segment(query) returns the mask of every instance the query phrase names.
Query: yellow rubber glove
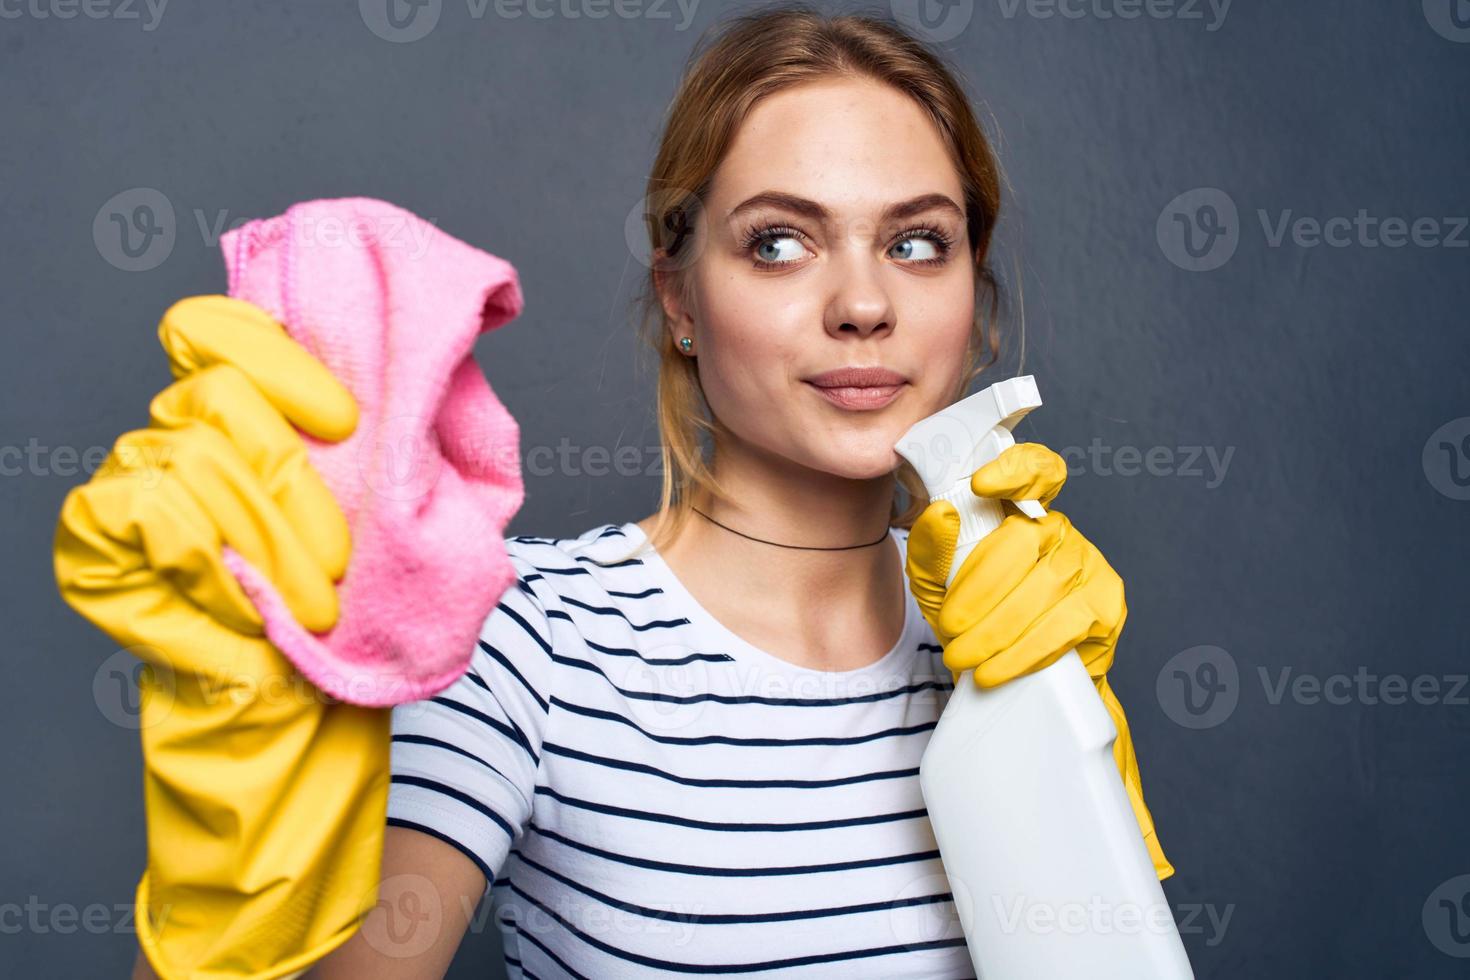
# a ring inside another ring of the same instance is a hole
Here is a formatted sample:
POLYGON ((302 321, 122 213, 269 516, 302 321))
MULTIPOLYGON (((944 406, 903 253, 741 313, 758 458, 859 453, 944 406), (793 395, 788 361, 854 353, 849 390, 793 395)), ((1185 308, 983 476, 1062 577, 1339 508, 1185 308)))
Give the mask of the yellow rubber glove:
POLYGON ((1123 582, 1098 551, 1061 513, 1050 509, 1040 520, 1027 517, 1012 502, 1033 499, 1046 506, 1060 491, 1067 477, 1065 460, 1042 444, 1024 443, 1011 446, 971 476, 971 490, 977 495, 1000 500, 1007 514, 1000 527, 982 539, 966 557, 953 582, 946 588, 959 530, 959 513, 945 500, 932 501, 910 530, 906 567, 911 590, 944 650, 943 659, 957 684, 963 671, 974 669, 975 685, 989 688, 1048 666, 1076 648, 1118 732, 1113 755, 1160 881, 1175 873, 1157 840, 1152 818, 1144 802, 1137 760, 1124 711, 1105 679, 1127 614, 1123 582))
POLYGON ((341 440, 357 426, 357 403, 329 371, 258 307, 219 295, 184 299, 166 312, 158 332, 177 380, 151 402, 151 426, 122 435, 91 481, 71 491, 63 504, 54 542, 55 574, 64 601, 145 662, 139 687, 148 859, 136 892, 139 943, 155 971, 164 979, 280 978, 296 974, 348 939, 375 902, 385 826, 391 712, 334 702, 311 685, 264 636, 262 621, 220 558, 226 542, 272 579, 300 623, 318 632, 332 627, 339 613, 335 588, 351 552, 348 524, 289 422, 322 439, 341 440))

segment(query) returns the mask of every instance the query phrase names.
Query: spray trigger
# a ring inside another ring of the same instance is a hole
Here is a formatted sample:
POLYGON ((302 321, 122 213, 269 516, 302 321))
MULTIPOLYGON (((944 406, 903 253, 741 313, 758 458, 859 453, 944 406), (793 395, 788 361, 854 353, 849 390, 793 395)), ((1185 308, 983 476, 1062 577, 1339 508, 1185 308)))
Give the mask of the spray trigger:
POLYGON ((1045 509, 1036 500, 1024 500, 1013 502, 1018 509, 1027 516, 1038 520, 1042 518, 1046 515, 1045 509))

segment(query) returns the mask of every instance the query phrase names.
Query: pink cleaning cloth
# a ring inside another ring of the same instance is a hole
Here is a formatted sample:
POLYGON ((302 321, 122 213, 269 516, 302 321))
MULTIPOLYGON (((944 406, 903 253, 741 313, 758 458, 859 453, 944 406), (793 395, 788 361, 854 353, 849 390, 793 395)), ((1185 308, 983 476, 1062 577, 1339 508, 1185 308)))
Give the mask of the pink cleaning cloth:
POLYGON ((341 616, 330 632, 314 635, 296 622, 271 582, 228 547, 223 558, 264 619, 266 635, 314 685, 340 701, 377 708, 426 698, 455 682, 468 667, 481 625, 516 576, 504 546, 503 531, 524 500, 517 424, 495 395, 472 357, 475 339, 519 316, 524 304, 516 271, 507 261, 463 243, 407 211, 375 199, 349 198, 296 203, 281 216, 250 222, 221 236, 231 296, 262 307, 342 381, 358 401, 360 424, 347 440, 328 444, 303 433, 310 461, 321 474, 348 519, 353 543, 349 565, 338 587, 341 616))

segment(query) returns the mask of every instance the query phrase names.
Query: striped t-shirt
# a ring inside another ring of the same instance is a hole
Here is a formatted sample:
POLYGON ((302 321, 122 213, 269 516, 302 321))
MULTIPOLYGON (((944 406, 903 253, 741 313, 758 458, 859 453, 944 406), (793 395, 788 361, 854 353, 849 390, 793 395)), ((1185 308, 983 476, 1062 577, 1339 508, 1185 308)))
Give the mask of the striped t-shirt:
MULTIPOLYGON (((491 882, 489 911, 503 939, 508 976, 609 978, 708 975, 764 977, 937 978, 974 976, 919 787, 919 760, 953 686, 934 635, 909 594, 902 636, 879 661, 851 671, 802 668, 757 648, 722 625, 693 598, 654 549, 624 558, 648 537, 632 522, 597 526, 574 538, 510 537, 504 542, 518 576, 485 623, 468 673, 437 696, 394 708, 388 823, 430 833, 463 850, 491 882)), ((902 561, 908 532, 894 528, 895 561, 902 561)))

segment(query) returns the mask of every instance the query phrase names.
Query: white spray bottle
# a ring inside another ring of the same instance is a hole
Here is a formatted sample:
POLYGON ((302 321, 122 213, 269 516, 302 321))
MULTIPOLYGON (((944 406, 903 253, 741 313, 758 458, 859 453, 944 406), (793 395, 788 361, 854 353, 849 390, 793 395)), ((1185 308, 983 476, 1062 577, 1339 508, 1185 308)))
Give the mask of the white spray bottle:
MULTIPOLYGON (((1118 733, 1075 649, 1048 667, 987 690, 976 687, 972 670, 961 675, 920 762, 921 788, 973 963, 980 980, 1177 980, 1194 976, 1111 752, 1118 733)), ((913 465, 933 500, 946 499, 960 512, 960 531, 947 585, 977 542, 999 526, 1005 515, 999 501, 974 496, 968 484, 973 472, 1015 443, 1010 430, 1041 401, 1032 376, 1022 376, 993 385, 912 426, 894 449, 913 465)), ((1038 501, 1017 504, 1031 518, 1045 515, 1038 501)))

